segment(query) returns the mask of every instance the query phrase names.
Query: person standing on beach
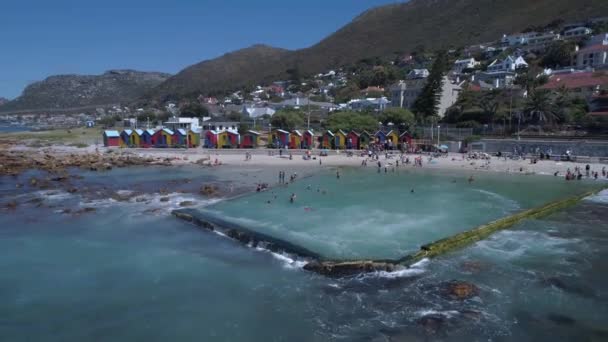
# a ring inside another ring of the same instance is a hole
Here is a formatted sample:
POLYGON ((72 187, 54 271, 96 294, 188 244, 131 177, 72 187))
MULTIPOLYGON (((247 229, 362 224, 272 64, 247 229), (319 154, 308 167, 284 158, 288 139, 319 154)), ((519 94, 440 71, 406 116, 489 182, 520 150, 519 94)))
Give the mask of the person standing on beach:
POLYGON ((340 171, 338 170, 337 169, 336 174, 337 179, 340 179, 340 171))
POLYGON ((586 177, 589 177, 590 175, 590 166, 588 163, 585 168, 586 172, 586 177))

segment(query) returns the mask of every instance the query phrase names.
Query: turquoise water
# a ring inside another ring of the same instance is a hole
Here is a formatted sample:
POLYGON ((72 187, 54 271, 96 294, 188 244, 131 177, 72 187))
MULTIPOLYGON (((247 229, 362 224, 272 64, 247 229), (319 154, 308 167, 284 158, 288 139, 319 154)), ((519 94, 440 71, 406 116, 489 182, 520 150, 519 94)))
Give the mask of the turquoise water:
MULTIPOLYGON (((606 340, 608 315, 608 192, 544 219, 528 221, 463 250, 431 261, 424 261, 409 270, 343 279, 328 279, 303 271, 298 265, 279 256, 249 248, 171 217, 168 212, 182 199, 195 199, 200 206, 216 202, 193 193, 171 192, 169 202, 160 202, 155 189, 175 186, 190 180, 192 186, 209 182, 250 188, 252 177, 194 168, 138 168, 111 171, 103 174, 85 173, 79 184, 90 187, 92 191, 72 194, 59 190, 13 189, 21 179, 0 178, 0 251, 0 341, 420 341, 433 340, 456 341, 571 341, 606 340), (461 301, 444 297, 441 284, 455 279, 477 284, 480 295, 461 301), (117 202, 94 195, 100 189, 128 190, 131 184, 143 190, 150 187, 144 201, 117 202), (98 211, 79 215, 61 213, 64 208, 76 209, 90 205, 98 211), (14 210, 4 209, 4 204, 15 197, 20 205, 14 210), (421 318, 431 316, 439 323, 431 327, 421 324, 421 318)), ((550 177, 532 180, 526 176, 513 180, 527 185, 527 190, 545 181, 559 188, 563 182, 550 177)), ((257 179, 275 179, 275 171, 251 170, 257 179)), ((476 175, 477 186, 493 183, 492 176, 476 175)), ((533 205, 533 199, 520 198, 522 205, 533 205)), ((500 193, 506 197, 512 185, 500 193)), ((348 170, 340 180, 348 180, 348 170)))
POLYGON ((275 188, 267 192, 254 194, 231 201, 226 201, 204 208, 204 212, 289 241, 294 242, 331 259, 382 258, 398 258, 415 251, 422 245, 472 228, 476 226, 521 210, 530 208, 592 188, 596 182, 567 182, 544 176, 509 176, 490 174, 475 175, 473 183, 468 182, 468 174, 456 172, 421 171, 401 170, 378 174, 375 170, 347 168, 340 171, 340 179, 334 171, 327 171, 309 178, 299 179, 292 184, 275 188), (291 194, 296 194, 295 204, 289 201, 291 194))

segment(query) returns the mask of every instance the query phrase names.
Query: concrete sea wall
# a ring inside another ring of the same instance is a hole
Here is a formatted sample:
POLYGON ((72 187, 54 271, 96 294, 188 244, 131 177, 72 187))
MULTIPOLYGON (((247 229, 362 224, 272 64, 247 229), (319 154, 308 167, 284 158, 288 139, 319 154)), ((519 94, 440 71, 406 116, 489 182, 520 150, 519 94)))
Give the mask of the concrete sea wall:
POLYGON ((472 144, 473 150, 490 153, 503 152, 511 153, 517 150, 526 153, 535 153, 537 149, 541 152, 546 152, 550 151, 554 155, 564 155, 569 150, 573 156, 583 156, 603 158, 608 158, 608 141, 600 140, 583 140, 579 139, 567 140, 525 139, 520 140, 514 139, 483 139, 472 144))

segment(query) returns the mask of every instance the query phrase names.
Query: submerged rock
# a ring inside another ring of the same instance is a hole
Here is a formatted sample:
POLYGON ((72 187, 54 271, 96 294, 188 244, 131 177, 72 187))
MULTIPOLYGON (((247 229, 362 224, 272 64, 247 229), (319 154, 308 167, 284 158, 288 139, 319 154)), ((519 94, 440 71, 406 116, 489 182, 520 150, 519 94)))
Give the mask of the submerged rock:
POLYGON ((160 202, 167 202, 171 199, 168 197, 162 197, 158 200, 160 200, 160 202))
POLYGON ((579 295, 585 297, 591 298, 596 296, 595 292, 590 288, 583 286, 569 283, 559 278, 555 277, 550 277, 543 280, 542 283, 547 286, 552 286, 566 292, 573 294, 579 295))
POLYGON ((219 195, 219 191, 218 191, 217 187, 216 187, 212 185, 205 185, 201 187, 200 192, 202 195, 209 196, 214 196, 219 195))
POLYGON ((444 284, 444 295, 452 299, 465 300, 477 296, 479 293, 479 288, 474 284, 462 281, 451 281, 451 282, 444 284))
POLYGON ((318 261, 308 262, 303 269, 331 277, 342 277, 355 275, 364 273, 368 273, 381 271, 392 272, 399 268, 396 264, 385 262, 363 261, 336 262, 326 261, 322 262, 318 261))
POLYGON ((16 209, 18 205, 18 203, 17 202, 13 200, 14 201, 9 201, 9 202, 5 204, 5 207, 9 209, 16 209))
POLYGON ((576 322, 576 320, 570 317, 564 315, 558 314, 549 314, 547 317, 550 321, 556 324, 561 325, 574 325, 576 322))
POLYGON ((418 325, 422 326, 427 333, 435 334, 444 326, 448 319, 444 315, 438 314, 429 314, 420 318, 416 321, 418 325))
POLYGON ((196 203, 192 201, 183 201, 179 203, 180 208, 181 207, 185 207, 194 206, 196 203))

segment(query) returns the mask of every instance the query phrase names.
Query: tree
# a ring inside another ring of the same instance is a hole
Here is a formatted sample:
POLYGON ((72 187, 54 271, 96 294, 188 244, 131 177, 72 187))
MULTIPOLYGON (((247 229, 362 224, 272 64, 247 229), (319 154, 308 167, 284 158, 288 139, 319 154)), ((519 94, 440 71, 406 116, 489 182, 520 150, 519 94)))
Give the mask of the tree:
POLYGON ((432 117, 436 117, 443 85, 443 77, 448 68, 448 57, 445 51, 439 51, 430 70, 426 85, 424 87, 415 102, 413 108, 419 121, 425 121, 432 117))
POLYGON ((499 108, 500 104, 498 97, 500 92, 496 90, 492 90, 483 94, 479 100, 478 105, 482 109, 483 113, 487 116, 490 123, 494 122, 496 114, 499 108))
POLYGON ((352 82, 348 82, 345 86, 337 90, 335 94, 335 102, 338 103, 345 103, 354 98, 357 98, 359 95, 359 88, 356 84, 352 82))
POLYGON ((326 122, 325 127, 332 131, 342 130, 347 132, 351 130, 360 131, 368 130, 371 131, 375 130, 378 126, 378 121, 372 114, 355 112, 345 111, 343 112, 337 112, 331 113, 326 122))
POLYGON ((191 102, 183 106, 180 110, 180 116, 183 117, 193 117, 202 118, 206 116, 209 116, 209 112, 207 108, 197 102, 191 102))
POLYGON ((572 56, 575 50, 576 43, 569 41, 557 41, 552 44, 549 47, 541 60, 541 65, 547 68, 559 68, 565 66, 570 65, 572 61, 572 56))
POLYGON ((560 119, 556 113, 555 108, 551 100, 549 91, 543 90, 535 90, 528 97, 524 111, 528 119, 532 122, 540 124, 547 124, 551 125, 555 123, 560 119))
POLYGON ((414 125, 416 120, 414 114, 410 111, 406 109, 400 108, 389 108, 380 114, 380 121, 387 126, 390 122, 397 126, 410 127, 414 125))
POLYGON ((271 119, 271 124, 273 127, 283 129, 289 131, 293 130, 304 125, 304 114, 297 110, 291 110, 285 109, 276 112, 271 119))

